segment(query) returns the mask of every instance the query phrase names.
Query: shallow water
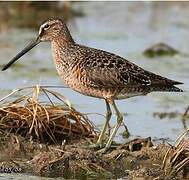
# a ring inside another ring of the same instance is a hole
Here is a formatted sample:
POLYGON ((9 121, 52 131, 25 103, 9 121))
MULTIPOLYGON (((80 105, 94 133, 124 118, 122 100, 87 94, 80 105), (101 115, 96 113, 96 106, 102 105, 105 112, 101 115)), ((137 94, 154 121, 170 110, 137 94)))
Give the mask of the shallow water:
MULTIPOLYGON (((130 99, 119 101, 117 103, 121 112, 127 114, 124 121, 127 125, 130 131, 132 138, 136 136, 141 136, 145 137, 150 136, 155 139, 165 138, 173 142, 176 138, 184 129, 181 119, 179 117, 171 119, 160 119, 152 116, 154 112, 168 112, 177 111, 182 113, 189 104, 189 95, 188 91, 189 87, 189 65, 188 61, 189 57, 187 54, 189 50, 189 23, 188 19, 189 15, 189 3, 166 3, 162 4, 158 2, 154 3, 150 2, 142 2, 138 3, 130 2, 83 2, 81 3, 75 3, 76 8, 79 7, 85 12, 86 16, 81 18, 75 19, 69 26, 75 40, 81 44, 106 50, 117 54, 141 66, 145 69, 167 77, 176 80, 184 82, 184 85, 179 86, 187 92, 182 93, 152 93, 146 96, 130 98, 130 99), (158 42, 164 42, 184 53, 172 57, 168 57, 148 59, 142 55, 143 50, 158 42)), ((47 85, 62 85, 62 81, 57 74, 52 59, 51 51, 49 43, 42 43, 22 58, 18 62, 15 66, 4 72, 0 72, 0 91, 2 97, 13 89, 36 84, 47 85)), ((25 29, 12 29, 0 34, 0 64, 2 65, 6 63, 33 38, 35 38, 37 33, 31 30, 25 29)), ((105 110, 105 105, 103 101, 93 98, 84 96, 77 93, 70 89, 62 89, 61 93, 65 95, 74 105, 80 111, 86 113, 99 113, 104 114, 105 110)), ((104 122, 103 116, 95 115, 90 115, 90 119, 97 125, 101 127, 104 122)), ((112 120, 112 125, 116 122, 114 114, 112 120)), ((119 141, 126 141, 119 136, 117 136, 119 141)))

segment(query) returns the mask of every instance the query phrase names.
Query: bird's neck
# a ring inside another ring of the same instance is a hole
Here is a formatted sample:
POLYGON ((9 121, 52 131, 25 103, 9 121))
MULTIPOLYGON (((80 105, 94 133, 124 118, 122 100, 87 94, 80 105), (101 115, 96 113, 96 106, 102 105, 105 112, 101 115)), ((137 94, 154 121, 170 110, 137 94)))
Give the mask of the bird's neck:
POLYGON ((66 71, 69 66, 69 61, 71 54, 71 52, 75 44, 75 43, 71 36, 66 38, 66 39, 62 36, 58 38, 60 39, 55 39, 51 42, 52 46, 52 49, 54 62, 59 73, 63 73, 63 71, 66 71))
POLYGON ((75 44, 75 43, 70 33, 68 32, 70 31, 63 31, 59 33, 59 35, 54 38, 53 37, 52 44, 52 45, 56 47, 65 49, 69 48, 69 46, 71 46, 75 44))
POLYGON ((59 31, 59 32, 53 39, 52 41, 54 41, 54 43, 57 43, 61 45, 61 46, 65 46, 71 44, 75 43, 74 42, 74 41, 71 35, 69 30, 65 24, 64 29, 63 27, 61 31, 59 31))

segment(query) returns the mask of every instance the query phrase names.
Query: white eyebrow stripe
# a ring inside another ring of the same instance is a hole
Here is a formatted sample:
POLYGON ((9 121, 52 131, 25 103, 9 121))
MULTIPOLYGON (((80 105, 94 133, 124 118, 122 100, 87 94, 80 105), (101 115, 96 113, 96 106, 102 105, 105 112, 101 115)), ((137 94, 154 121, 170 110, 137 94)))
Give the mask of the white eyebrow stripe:
POLYGON ((45 23, 40 26, 39 32, 39 36, 41 34, 42 30, 45 26, 46 24, 47 26, 48 22, 45 23))
POLYGON ((43 28, 49 23, 47 22, 43 24, 40 26, 43 28))

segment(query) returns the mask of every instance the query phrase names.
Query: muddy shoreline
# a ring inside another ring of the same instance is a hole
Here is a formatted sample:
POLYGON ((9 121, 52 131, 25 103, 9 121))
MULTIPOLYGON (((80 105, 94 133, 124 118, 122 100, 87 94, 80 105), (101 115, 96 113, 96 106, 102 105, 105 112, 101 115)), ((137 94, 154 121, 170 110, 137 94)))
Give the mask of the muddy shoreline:
MULTIPOLYGON (((0 156, 0 163, 1 171, 8 171, 5 173, 21 173, 46 177, 62 177, 68 179, 86 179, 90 178, 94 179, 98 178, 103 179, 121 178, 128 179, 155 179, 153 178, 162 179, 170 179, 174 177, 170 176, 165 176, 162 166, 163 159, 167 151, 171 146, 167 144, 152 145, 151 138, 141 139, 136 139, 124 145, 119 145, 115 148, 112 149, 105 154, 98 153, 98 151, 88 148, 89 143, 92 139, 80 139, 72 141, 69 140, 61 145, 53 145, 43 144, 11 133, 5 136, 1 135, 0 156)), ((178 173, 174 178, 182 179, 182 173, 178 173)))

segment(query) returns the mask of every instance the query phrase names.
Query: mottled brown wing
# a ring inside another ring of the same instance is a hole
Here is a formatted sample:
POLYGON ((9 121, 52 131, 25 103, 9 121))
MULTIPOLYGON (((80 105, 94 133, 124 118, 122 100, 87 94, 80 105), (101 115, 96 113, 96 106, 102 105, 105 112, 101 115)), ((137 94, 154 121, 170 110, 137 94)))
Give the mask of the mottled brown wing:
POLYGON ((133 86, 150 85, 151 81, 148 73, 141 68, 116 55, 107 52, 94 49, 95 50, 91 53, 86 54, 85 57, 87 60, 90 59, 90 62, 86 63, 85 68, 87 74, 87 78, 89 78, 91 82, 94 86, 117 87, 133 86))
POLYGON ((145 70, 134 64, 114 54, 108 52, 95 49, 90 50, 90 52, 86 53, 85 58, 88 63, 85 63, 85 68, 87 75, 87 76, 90 80, 92 85, 96 86, 113 87, 138 86, 149 86, 164 85, 168 85, 181 84, 180 82, 174 81, 171 80, 155 74, 145 70))

